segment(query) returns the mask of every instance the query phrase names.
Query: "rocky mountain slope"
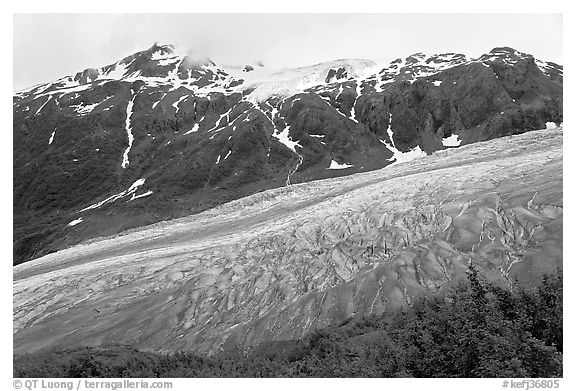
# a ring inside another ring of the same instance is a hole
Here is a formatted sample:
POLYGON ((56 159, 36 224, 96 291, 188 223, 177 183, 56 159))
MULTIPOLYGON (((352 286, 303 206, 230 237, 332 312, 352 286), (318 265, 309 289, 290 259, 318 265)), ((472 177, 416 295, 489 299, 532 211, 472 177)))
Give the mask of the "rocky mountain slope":
MULTIPOLYGON (((432 155, 369 172, 282 187, 255 194, 194 215, 78 245, 14 267, 14 353, 24 353, 44 348, 123 343, 150 350, 212 352, 235 346, 254 346, 266 341, 298 339, 310 331, 354 317, 380 313, 412 301, 417 296, 433 293, 464 277, 470 261, 485 276, 504 285, 517 277, 526 287, 536 283, 543 272, 551 272, 562 263, 563 204, 562 183, 562 128, 529 132, 437 152, 432 155)), ((148 180, 137 189, 127 192, 122 202, 147 190, 148 180)))
POLYGON ((14 178, 14 264, 18 264, 94 237, 114 234, 127 229, 197 213, 232 200, 269 189, 307 181, 373 170, 451 147, 544 128, 548 122, 562 123, 562 67, 509 48, 498 48, 476 59, 453 53, 428 56, 418 53, 382 67, 368 60, 340 60, 294 69, 272 70, 259 66, 224 67, 210 61, 177 54, 171 46, 156 45, 107 66, 91 69, 13 94, 14 178))

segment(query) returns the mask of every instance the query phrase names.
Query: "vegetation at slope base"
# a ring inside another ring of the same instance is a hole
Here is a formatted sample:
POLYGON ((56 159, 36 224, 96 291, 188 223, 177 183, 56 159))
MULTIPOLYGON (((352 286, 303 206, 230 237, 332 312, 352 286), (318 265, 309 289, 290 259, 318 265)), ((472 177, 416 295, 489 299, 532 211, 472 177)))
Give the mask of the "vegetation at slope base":
POLYGON ((118 345, 46 351, 14 357, 13 377, 374 377, 561 377, 563 348, 562 339, 562 269, 544 277, 536 289, 525 289, 516 282, 509 287, 500 287, 488 282, 471 266, 466 280, 439 294, 418 299, 405 308, 392 313, 353 320, 311 333, 302 340, 269 342, 249 351, 229 351, 210 356, 181 352, 166 354, 139 351, 129 346, 118 345))

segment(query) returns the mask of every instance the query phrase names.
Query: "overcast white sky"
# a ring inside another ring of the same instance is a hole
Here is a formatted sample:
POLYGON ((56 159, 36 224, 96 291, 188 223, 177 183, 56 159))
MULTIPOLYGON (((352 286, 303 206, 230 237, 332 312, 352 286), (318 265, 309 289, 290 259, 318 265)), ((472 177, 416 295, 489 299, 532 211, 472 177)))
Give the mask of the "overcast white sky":
POLYGON ((280 67, 306 65, 338 58, 361 58, 391 60, 418 52, 430 53, 459 52, 471 56, 479 56, 497 46, 509 46, 534 55, 540 59, 562 63, 562 14, 14 14, 14 66, 13 81, 15 90, 75 73, 86 68, 108 65, 134 52, 148 48, 155 42, 173 44, 201 55, 207 55, 220 64, 240 64, 261 61, 268 67, 280 67))

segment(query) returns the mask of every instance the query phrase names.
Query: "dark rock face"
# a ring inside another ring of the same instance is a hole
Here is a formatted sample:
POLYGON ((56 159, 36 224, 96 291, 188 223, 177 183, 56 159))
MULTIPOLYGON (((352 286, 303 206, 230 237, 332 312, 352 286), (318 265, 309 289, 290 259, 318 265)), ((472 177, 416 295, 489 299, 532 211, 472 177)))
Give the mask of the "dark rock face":
POLYGON ((442 139, 457 134, 462 145, 546 127, 547 122, 562 123, 562 66, 544 62, 509 48, 498 48, 474 61, 460 54, 449 53, 427 57, 420 53, 398 60, 371 75, 359 77, 352 62, 319 68, 319 82, 311 84, 309 75, 303 77, 306 87, 298 88, 285 81, 250 79, 266 68, 243 67, 237 75, 208 59, 200 61, 176 55, 172 47, 156 45, 103 68, 88 70, 14 95, 13 113, 14 159, 14 263, 21 263, 96 236, 112 234, 138 226, 195 213, 250 194, 288 184, 376 169, 391 163, 391 144, 401 153, 419 147, 428 154, 444 147, 442 139), (131 186, 144 178, 145 182, 132 191, 131 186), (348 169, 328 169, 335 163, 348 169), (82 223, 69 224, 82 217, 82 223))
POLYGON ((93 68, 89 68, 81 72, 80 72, 75 76, 74 80, 79 82, 80 84, 84 84, 96 80, 99 74, 98 70, 97 70, 93 68))
POLYGON ((348 76, 346 69, 342 67, 337 68, 339 69, 330 69, 325 79, 325 82, 328 83, 343 79, 346 79, 348 76))
MULTIPOLYGON (((497 58, 481 63, 465 64, 454 67, 431 77, 418 79, 412 83, 392 83, 381 93, 374 92, 358 103, 367 107, 357 111, 367 114, 360 120, 374 130, 384 128, 389 112, 381 106, 391 107, 392 118, 399 121, 392 125, 399 149, 405 150, 421 144, 423 139, 429 135, 439 133, 443 138, 457 133, 464 144, 527 131, 545 127, 546 122, 562 123, 562 84, 543 74, 531 57, 517 59, 512 66, 497 58), (371 95, 376 95, 377 99, 370 99, 371 95), (373 109, 381 105, 379 110, 373 109)), ((424 148, 427 152, 431 152, 430 148, 424 148)))

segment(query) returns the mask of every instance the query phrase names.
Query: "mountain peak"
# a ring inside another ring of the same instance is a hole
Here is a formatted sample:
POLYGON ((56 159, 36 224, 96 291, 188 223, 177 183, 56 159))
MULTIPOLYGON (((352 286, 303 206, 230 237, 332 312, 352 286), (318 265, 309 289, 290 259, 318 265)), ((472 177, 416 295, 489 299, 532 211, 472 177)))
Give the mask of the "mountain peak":
POLYGON ((154 43, 148 50, 148 51, 153 52, 157 50, 162 50, 169 49, 173 51, 175 50, 175 46, 171 44, 159 44, 158 42, 154 42, 154 43))
POLYGON ((509 53, 514 54, 519 53, 518 51, 510 47, 506 47, 499 47, 493 48, 490 52, 491 54, 504 53, 509 53))
POLYGON ((173 45, 159 45, 158 43, 154 43, 149 49, 144 52, 150 55, 151 59, 156 59, 154 58, 160 59, 166 57, 166 56, 175 55, 175 49, 173 45))
POLYGON ((511 58, 523 58, 532 57, 531 55, 523 52, 521 52, 513 48, 509 47, 495 47, 497 48, 492 49, 489 54, 484 56, 491 56, 489 55, 495 56, 511 58))

